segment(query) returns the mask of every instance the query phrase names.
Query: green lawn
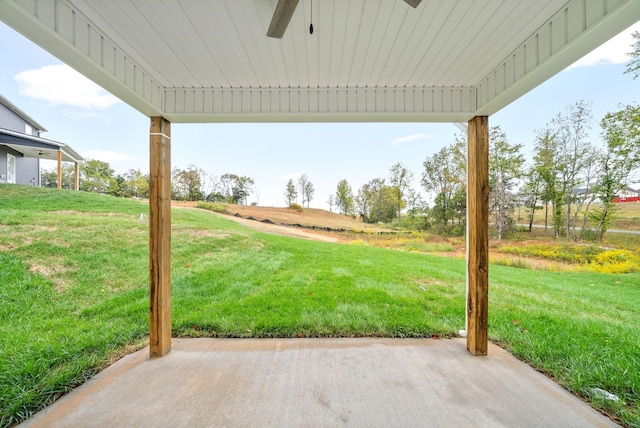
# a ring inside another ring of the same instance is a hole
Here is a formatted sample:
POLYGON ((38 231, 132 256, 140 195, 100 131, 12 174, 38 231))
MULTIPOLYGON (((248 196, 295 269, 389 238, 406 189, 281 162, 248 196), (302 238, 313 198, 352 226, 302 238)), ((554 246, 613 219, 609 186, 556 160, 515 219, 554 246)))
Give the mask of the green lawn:
MULTIPOLYGON (((464 261, 429 255, 355 245, 321 243, 259 233, 201 210, 173 209, 173 336, 258 337, 346 336, 422 337, 454 335, 464 324, 464 261)), ((148 264, 147 255, 148 225, 139 215, 148 209, 139 202, 92 194, 0 184, 0 427, 18 422, 88 378, 122 354, 144 344, 148 331, 148 264)), ((587 398, 592 388, 602 388, 622 398, 618 406, 596 400, 593 405, 617 414, 627 426, 640 426, 638 403, 640 384, 640 274, 610 275, 591 273, 557 273, 492 266, 490 273, 490 337, 537 368, 557 378, 567 389, 587 398)))

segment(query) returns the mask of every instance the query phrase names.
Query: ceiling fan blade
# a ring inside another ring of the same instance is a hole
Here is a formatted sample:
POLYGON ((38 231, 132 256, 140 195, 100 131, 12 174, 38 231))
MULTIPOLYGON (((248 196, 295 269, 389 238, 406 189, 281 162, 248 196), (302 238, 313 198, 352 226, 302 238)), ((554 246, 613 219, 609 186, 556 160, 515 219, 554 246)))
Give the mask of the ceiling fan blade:
POLYGON ((415 8, 420 4, 422 0, 403 0, 412 7, 415 8))
POLYGON ((287 27, 299 1, 300 0, 278 0, 270 25, 267 32, 268 37, 281 39, 286 31, 287 27))

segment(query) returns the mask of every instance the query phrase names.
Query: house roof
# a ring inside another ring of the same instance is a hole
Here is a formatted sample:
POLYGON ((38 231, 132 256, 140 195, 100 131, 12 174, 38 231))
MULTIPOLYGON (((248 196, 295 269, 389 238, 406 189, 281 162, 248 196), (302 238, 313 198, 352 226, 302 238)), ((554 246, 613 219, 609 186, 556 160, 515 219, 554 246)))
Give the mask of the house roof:
POLYGON ((41 125, 20 109, 7 99, 0 94, 0 103, 17 115, 21 118, 31 126, 36 129, 40 132, 46 132, 46 129, 41 125))
POLYGON ((12 131, 0 128, 0 145, 4 145, 23 154, 25 157, 55 160, 57 159, 57 153, 61 152, 62 161, 69 162, 78 162, 84 159, 69 146, 63 143, 12 131))
POLYGON ((493 114, 640 19, 640 0, 424 0, 414 9, 401 0, 328 0, 299 2, 282 40, 265 37, 277 0, 210 0, 206 1, 96 0, 35 1, 0 0, 0 19, 147 116, 163 116, 173 122, 252 122, 419 121, 464 122, 475 116, 493 114), (308 32, 312 12, 315 32, 308 32))

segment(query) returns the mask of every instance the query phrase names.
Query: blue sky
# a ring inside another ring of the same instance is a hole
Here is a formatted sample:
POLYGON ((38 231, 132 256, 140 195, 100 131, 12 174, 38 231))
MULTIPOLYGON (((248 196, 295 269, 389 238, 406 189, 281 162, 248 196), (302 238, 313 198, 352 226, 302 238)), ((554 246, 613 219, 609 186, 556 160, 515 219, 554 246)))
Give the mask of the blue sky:
MULTIPOLYGON (((355 191, 371 178, 386 177, 392 164, 402 162, 414 172, 414 187, 418 189, 424 159, 451 142, 459 131, 453 124, 409 123, 382 123, 378 124, 176 124, 172 125, 172 167, 185 168, 192 164, 216 176, 229 172, 254 178, 258 194, 249 196, 249 202, 259 200, 260 205, 283 206, 286 180, 306 172, 316 189, 312 207, 327 208, 326 201, 340 179, 347 179, 355 191)), ((49 130, 42 137, 67 143, 85 157, 106 161, 120 174, 133 167, 148 172, 148 143, 149 119, 88 82, 50 55, 0 22, 0 48, 4 58, 0 66, 0 93, 49 130)), ((593 102, 592 142, 600 145, 598 121, 606 112, 616 110, 618 105, 638 102, 640 82, 623 73, 632 41, 630 34, 640 26, 636 24, 602 47, 494 115, 490 117, 490 126, 500 125, 511 143, 522 143, 529 159, 536 129, 540 129, 568 105, 582 99, 593 102)), ((52 169, 55 164, 43 162, 43 168, 52 169)))

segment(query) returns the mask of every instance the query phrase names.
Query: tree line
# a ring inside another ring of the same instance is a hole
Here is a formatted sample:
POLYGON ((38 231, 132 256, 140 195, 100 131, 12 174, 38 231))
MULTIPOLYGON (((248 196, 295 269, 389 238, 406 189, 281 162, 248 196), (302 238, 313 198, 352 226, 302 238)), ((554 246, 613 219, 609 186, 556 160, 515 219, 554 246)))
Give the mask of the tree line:
MULTIPOLYGON (((607 114, 599 121, 601 141, 599 145, 589 139, 593 121, 590 102, 578 101, 568 106, 536 133, 531 162, 526 162, 522 144, 512 144, 499 126, 490 127, 489 136, 489 174, 491 219, 498 239, 513 231, 519 219, 515 215, 515 209, 525 208, 528 226, 531 231, 536 211, 543 211, 545 228, 556 236, 574 240, 603 238, 616 212, 614 200, 631 182, 640 167, 640 106, 628 105, 607 114)), ((346 215, 357 216, 367 223, 401 223, 404 227, 426 229, 444 235, 463 235, 465 231, 466 211, 466 135, 456 135, 453 142, 424 159, 420 180, 421 189, 412 188, 414 173, 400 162, 392 165, 386 177, 373 178, 354 191, 346 179, 341 179, 327 201, 330 209, 346 215), (421 196, 420 189, 431 197, 431 205, 421 196)), ((247 205, 248 196, 255 192, 258 205, 260 193, 251 177, 228 173, 216 177, 193 165, 185 169, 174 168, 172 172, 172 199, 192 201, 203 200, 247 205)), ((126 197, 148 198, 149 192, 149 176, 137 169, 131 169, 123 174, 116 174, 107 162, 96 160, 84 160, 79 165, 80 190, 126 197)), ((307 174, 302 174, 295 184, 292 178, 287 182, 283 196, 288 207, 299 201, 307 208, 314 197, 315 189, 307 174)), ((72 165, 64 164, 62 174, 62 188, 73 188, 74 170, 72 165)), ((57 187, 57 170, 42 172, 42 186, 57 187)))
POLYGON ((297 181, 297 186, 294 184, 293 179, 289 179, 286 185, 284 196, 286 206, 291 206, 298 201, 298 196, 301 196, 301 207, 305 207, 305 202, 308 209, 310 203, 314 196, 315 192, 315 187, 306 174, 301 174, 297 181))
MULTIPOLYGON (((489 177, 490 193, 489 208, 494 229, 498 240, 516 228, 516 208, 525 208, 530 232, 536 210, 544 210, 545 228, 551 230, 553 235, 578 241, 585 238, 602 239, 615 213, 614 198, 627 187, 640 166, 640 107, 628 105, 607 114, 599 121, 602 142, 598 145, 589 138, 593 122, 590 102, 577 101, 560 112, 542 129, 537 131, 531 161, 526 163, 522 144, 511 144, 500 126, 491 127, 489 134, 489 177)), ((411 188, 413 173, 399 162, 390 168, 388 177, 372 179, 355 192, 346 179, 340 180, 327 202, 332 211, 334 207, 342 214, 356 216, 369 223, 401 221, 400 211, 407 210, 406 226, 430 229, 437 233, 449 235, 463 235, 465 231, 466 211, 466 136, 456 135, 455 140, 424 160, 420 183, 423 190, 432 197, 432 205, 428 205, 417 190, 411 188)))
MULTIPOLYGON (((247 204, 247 197, 255 192, 258 197, 254 180, 250 177, 230 173, 226 173, 218 177, 210 174, 194 165, 190 165, 185 169, 174 168, 171 177, 172 200, 194 201, 205 200, 215 202, 223 202, 237 204, 247 204)), ((149 176, 138 169, 131 169, 123 174, 116 174, 108 162, 92 159, 79 162, 79 190, 107 194, 119 197, 126 197, 149 198, 149 176)), ((74 166, 70 164, 63 164, 61 188, 74 189, 74 166)), ((43 170, 41 177, 41 186, 57 188, 57 170, 43 170)))

